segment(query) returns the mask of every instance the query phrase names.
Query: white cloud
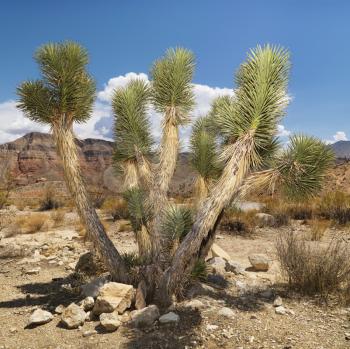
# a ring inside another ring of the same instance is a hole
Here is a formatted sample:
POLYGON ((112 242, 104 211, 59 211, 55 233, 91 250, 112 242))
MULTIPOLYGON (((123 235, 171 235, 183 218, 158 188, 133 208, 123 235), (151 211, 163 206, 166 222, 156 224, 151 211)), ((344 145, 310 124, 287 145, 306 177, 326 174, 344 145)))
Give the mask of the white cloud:
POLYGON ((343 131, 338 131, 333 135, 333 139, 331 140, 326 140, 325 142, 328 144, 332 144, 339 141, 347 141, 348 139, 345 132, 343 131))
POLYGON ((287 130, 284 125, 278 125, 277 128, 277 133, 278 131, 277 135, 281 137, 287 137, 291 135, 291 131, 287 130))

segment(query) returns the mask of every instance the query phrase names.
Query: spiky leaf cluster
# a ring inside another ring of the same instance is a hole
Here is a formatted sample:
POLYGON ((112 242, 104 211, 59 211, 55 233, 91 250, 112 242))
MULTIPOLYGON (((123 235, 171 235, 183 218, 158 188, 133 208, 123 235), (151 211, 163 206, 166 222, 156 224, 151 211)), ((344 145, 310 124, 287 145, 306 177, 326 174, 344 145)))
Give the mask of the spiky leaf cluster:
POLYGON ((146 156, 150 153, 153 142, 150 130, 150 123, 147 114, 147 110, 150 98, 150 89, 147 82, 140 79, 136 79, 129 82, 127 86, 115 90, 112 101, 112 105, 115 118, 115 150, 114 157, 117 162, 122 161, 135 159, 137 151, 146 156))
POLYGON ((42 80, 31 81, 27 81, 23 83, 18 87, 17 92, 19 99, 18 107, 22 110, 29 119, 40 123, 51 124, 59 120, 69 127, 74 121, 79 123, 84 122, 89 118, 91 113, 95 95, 95 83, 86 70, 88 62, 88 53, 83 47, 73 42, 65 42, 63 43, 52 43, 42 46, 36 53, 35 58, 39 66, 42 76, 42 80))
POLYGON ((321 190, 321 186, 327 171, 334 159, 334 154, 330 147, 326 145, 321 141, 314 137, 302 135, 296 135, 290 138, 290 142, 287 148, 283 150, 281 154, 277 158, 275 165, 275 169, 279 172, 284 192, 289 198, 297 199, 316 194, 321 190))
POLYGON ((163 234, 169 238, 167 239, 173 240, 178 239, 181 241, 187 234, 190 230, 193 222, 192 217, 192 213, 190 209, 185 207, 181 207, 173 205, 166 210, 164 214, 162 225, 163 234))
POLYGON ((251 162, 256 165, 262 162, 262 155, 267 154, 267 150, 271 147, 271 139, 275 136, 277 129, 277 123, 283 115, 288 102, 287 91, 288 76, 290 67, 288 51, 278 47, 268 45, 264 47, 258 46, 256 49, 251 51, 246 62, 242 64, 236 75, 236 83, 237 87, 234 98, 227 97, 220 100, 215 107, 216 120, 215 124, 224 140, 224 143, 232 144, 239 138, 248 135, 252 136, 254 147, 251 157, 251 162))
POLYGON ((192 129, 192 133, 190 141, 191 163, 194 168, 202 178, 206 179, 215 178, 219 174, 220 168, 218 161, 217 151, 217 147, 215 135, 210 129, 210 119, 207 117, 203 118, 199 118, 194 124, 192 129))
POLYGON ((164 113, 170 108, 176 108, 177 116, 177 122, 180 124, 187 121, 187 116, 194 106, 194 97, 192 89, 192 80, 195 66, 193 53, 188 50, 181 48, 167 50, 165 56, 155 62, 151 70, 153 93, 152 101, 157 111, 164 113))
POLYGON ((151 210, 147 204, 146 197, 146 193, 142 190, 138 188, 134 187, 124 192, 123 195, 127 203, 128 210, 130 215, 130 220, 134 231, 136 232, 140 230, 143 225, 147 225, 151 218, 151 210))

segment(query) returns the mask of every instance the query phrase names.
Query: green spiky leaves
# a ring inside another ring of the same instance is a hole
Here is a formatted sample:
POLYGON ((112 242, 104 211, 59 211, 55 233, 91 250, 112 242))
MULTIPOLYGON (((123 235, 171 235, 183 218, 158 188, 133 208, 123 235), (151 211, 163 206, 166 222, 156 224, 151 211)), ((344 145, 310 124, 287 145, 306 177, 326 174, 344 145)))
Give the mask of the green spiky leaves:
POLYGON ((49 44, 45 45, 38 49, 36 53, 35 58, 39 66, 42 76, 42 80, 24 82, 18 87, 17 92, 19 99, 18 108, 22 110, 28 118, 34 121, 42 123, 51 124, 59 119, 67 126, 71 126, 72 122, 84 122, 89 118, 91 113, 95 95, 95 83, 86 70, 88 62, 88 55, 86 50, 78 44, 71 42, 63 42, 65 43, 49 44))
POLYGON ((151 212, 150 208, 147 204, 146 197, 146 193, 142 190, 136 187, 126 190, 123 195, 127 203, 128 210, 130 215, 130 220, 134 231, 136 232, 140 230, 143 225, 146 227, 151 218, 151 212))
POLYGON ((277 130, 277 123, 283 115, 288 102, 287 91, 287 87, 290 64, 288 51, 278 47, 267 45, 263 47, 258 46, 256 49, 251 51, 246 62, 242 64, 236 75, 236 83, 237 87, 234 98, 227 97, 220 100, 215 107, 214 111, 216 115, 215 124, 224 140, 225 145, 234 143, 237 139, 250 135, 253 140, 253 150, 250 156, 253 165, 257 165, 261 163, 263 154, 271 147, 272 139, 275 135, 277 130))
POLYGON ((192 213, 189 208, 176 206, 175 205, 169 207, 164 214, 162 225, 163 234, 168 237, 169 240, 174 240, 178 239, 180 242, 190 230, 193 222, 192 217, 192 213))
POLYGON ((275 167, 279 173, 284 193, 289 197, 295 199, 303 198, 312 195, 317 194, 320 190, 327 171, 334 159, 334 155, 330 147, 326 145, 321 141, 313 137, 302 135, 296 135, 291 138, 288 146, 277 158, 275 167))
POLYGON ((192 129, 192 133, 190 141, 191 163, 194 168, 198 173, 202 177, 207 180, 208 179, 214 178, 218 175, 220 170, 218 161, 217 156, 217 149, 216 139, 214 133, 211 131, 209 125, 210 121, 207 116, 206 118, 199 118, 194 124, 192 129))
POLYGON ((153 103, 157 111, 164 113, 171 108, 175 108, 176 110, 177 123, 180 124, 186 122, 188 114, 192 109, 194 105, 194 97, 192 89, 192 80, 195 66, 194 59, 194 55, 188 50, 181 48, 167 50, 165 56, 155 62, 151 70, 153 93, 153 103))
POLYGON ((116 161, 135 160, 137 155, 136 152, 139 152, 146 156, 150 153, 153 142, 150 130, 150 123, 147 115, 147 111, 150 98, 150 89, 146 81, 138 79, 129 82, 127 86, 115 90, 112 101, 112 105, 115 118, 115 139, 116 139, 114 156, 116 161))

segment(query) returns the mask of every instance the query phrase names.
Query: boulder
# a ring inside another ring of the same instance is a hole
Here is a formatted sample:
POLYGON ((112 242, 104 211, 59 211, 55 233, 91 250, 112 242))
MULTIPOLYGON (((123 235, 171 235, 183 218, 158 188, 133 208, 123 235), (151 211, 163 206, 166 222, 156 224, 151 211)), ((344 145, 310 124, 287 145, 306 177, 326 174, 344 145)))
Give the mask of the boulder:
POLYGON ((77 328, 82 325, 83 325, 87 316, 86 312, 80 307, 74 303, 72 303, 62 312, 61 319, 62 322, 67 328, 72 329, 77 328))
POLYGON ((131 313, 131 321, 133 326, 138 327, 148 327, 152 325, 159 317, 160 315, 158 307, 155 305, 151 305, 149 306, 144 308, 140 310, 136 310, 132 312, 131 313))
POLYGON ((282 306, 283 302, 282 298, 279 296, 277 296, 274 301, 273 303, 274 307, 277 307, 282 306))
POLYGON ((231 258, 227 252, 226 252, 219 246, 215 243, 214 242, 210 250, 213 257, 220 257, 227 261, 231 259, 231 258))
POLYGON ((282 306, 279 306, 275 308, 275 313, 281 315, 286 315, 287 313, 287 309, 282 306))
POLYGON ((223 258, 219 257, 213 257, 207 261, 208 266, 210 266, 211 267, 214 274, 218 274, 223 275, 225 274, 225 270, 226 262, 223 258))
POLYGON ((121 315, 125 310, 131 306, 132 301, 134 297, 134 290, 132 285, 125 284, 113 282, 109 282, 100 288, 99 294, 94 305, 93 312, 95 315, 99 315, 103 313, 110 313, 116 310, 121 315))
POLYGON ((28 322, 28 326, 39 325, 44 324, 49 322, 53 319, 53 315, 49 312, 41 309, 36 309, 31 315, 28 322))
POLYGON ((254 270, 259 271, 267 271, 269 268, 269 260, 266 255, 260 254, 257 254, 249 256, 249 260, 254 270))
POLYGON ((63 310, 64 312, 65 306, 61 304, 62 305, 58 305, 55 309, 55 312, 58 314, 62 314, 63 310))
POLYGON ((173 312, 169 312, 169 313, 163 315, 159 318, 159 322, 164 324, 171 323, 177 323, 180 319, 179 315, 173 312))
POLYGON ((275 220, 274 216, 271 215, 266 213, 263 213, 259 212, 261 213, 256 213, 255 217, 256 217, 258 224, 259 227, 267 227, 265 226, 271 227, 275 225, 275 220))
POLYGON ((104 313, 100 315, 100 320, 101 326, 105 328, 108 331, 114 331, 118 329, 121 324, 121 322, 119 318, 118 312, 114 311, 116 312, 108 313, 104 313))

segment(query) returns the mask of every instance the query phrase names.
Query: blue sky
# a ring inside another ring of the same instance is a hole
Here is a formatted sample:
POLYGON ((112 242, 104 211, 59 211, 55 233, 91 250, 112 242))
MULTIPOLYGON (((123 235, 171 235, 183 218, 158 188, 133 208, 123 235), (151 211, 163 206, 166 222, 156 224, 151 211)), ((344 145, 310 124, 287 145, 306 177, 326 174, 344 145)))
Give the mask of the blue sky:
POLYGON ((197 58, 197 67, 194 81, 198 86, 198 101, 204 104, 200 111, 205 112, 211 98, 222 90, 207 90, 206 87, 233 88, 233 75, 239 64, 245 59, 248 49, 264 43, 280 44, 291 51, 293 64, 289 91, 293 99, 283 123, 286 130, 314 134, 325 140, 334 140, 334 134, 339 139, 345 138, 350 131, 347 120, 350 115, 350 0, 317 1, 311 0, 278 1, 262 0, 241 1, 227 0, 176 0, 93 1, 85 0, 37 1, 14 0, 1 2, 0 23, 1 52, 0 56, 0 142, 11 140, 27 131, 42 129, 23 120, 19 112, 14 110, 15 88, 22 80, 39 76, 32 57, 35 49, 42 44, 50 41, 75 40, 86 46, 90 54, 90 71, 96 79, 100 97, 97 101, 94 117, 86 129, 76 129, 82 137, 94 136, 108 137, 111 122, 108 97, 103 97, 106 89, 119 86, 125 75, 130 72, 147 74, 151 63, 169 47, 181 45, 193 50, 197 58))

